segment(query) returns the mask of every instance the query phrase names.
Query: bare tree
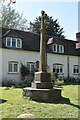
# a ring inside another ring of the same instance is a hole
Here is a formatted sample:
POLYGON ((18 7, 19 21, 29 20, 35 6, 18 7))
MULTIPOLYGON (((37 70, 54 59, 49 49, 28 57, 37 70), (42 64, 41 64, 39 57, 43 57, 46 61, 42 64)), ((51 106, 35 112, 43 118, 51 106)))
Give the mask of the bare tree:
POLYGON ((27 21, 24 17, 23 19, 23 14, 20 15, 18 11, 17 13, 15 9, 14 9, 9 5, 5 6, 7 5, 2 5, 1 8, 0 12, 1 10, 2 12, 1 11, 2 14, 0 18, 0 27, 4 27, 16 29, 23 30, 27 30, 27 21))

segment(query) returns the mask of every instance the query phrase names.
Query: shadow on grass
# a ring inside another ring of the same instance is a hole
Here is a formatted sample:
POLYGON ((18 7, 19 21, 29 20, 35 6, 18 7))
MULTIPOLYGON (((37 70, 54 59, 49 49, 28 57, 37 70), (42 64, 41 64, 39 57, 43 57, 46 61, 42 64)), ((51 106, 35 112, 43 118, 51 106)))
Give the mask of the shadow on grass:
POLYGON ((61 98, 58 102, 57 104, 61 104, 59 103, 64 104, 65 104, 73 106, 78 108, 79 110, 80 108, 80 106, 78 105, 76 105, 70 102, 70 99, 68 98, 61 97, 61 98))
POLYGON ((62 97, 58 100, 52 101, 39 101, 41 100, 35 101, 41 103, 45 103, 58 104, 65 104, 70 105, 79 109, 80 109, 80 105, 76 105, 70 102, 70 100, 71 99, 62 97))
POLYGON ((7 102, 7 100, 1 99, 0 100, 0 104, 7 102))

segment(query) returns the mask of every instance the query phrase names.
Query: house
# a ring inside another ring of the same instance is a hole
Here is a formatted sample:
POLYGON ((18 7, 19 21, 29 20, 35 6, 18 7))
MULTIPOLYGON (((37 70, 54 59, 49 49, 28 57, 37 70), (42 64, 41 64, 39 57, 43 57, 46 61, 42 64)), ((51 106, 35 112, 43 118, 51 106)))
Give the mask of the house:
MULTIPOLYGON (((13 82, 18 83, 21 81, 20 72, 21 63, 23 63, 27 67, 30 72, 34 71, 36 61, 39 61, 40 39, 40 35, 29 32, 27 32, 19 30, 3 28, 0 28, 0 65, 0 82, 1 84, 2 80, 6 81, 6 80, 10 81, 9 80, 15 81, 13 82)), ((60 38, 56 38, 53 36, 46 36, 46 47, 47 55, 46 53, 47 59, 47 63, 51 71, 57 73, 59 79, 63 79, 65 77, 72 77, 76 78, 76 80, 80 79, 80 42, 80 33, 77 33, 76 35, 77 39, 76 41, 60 38)))

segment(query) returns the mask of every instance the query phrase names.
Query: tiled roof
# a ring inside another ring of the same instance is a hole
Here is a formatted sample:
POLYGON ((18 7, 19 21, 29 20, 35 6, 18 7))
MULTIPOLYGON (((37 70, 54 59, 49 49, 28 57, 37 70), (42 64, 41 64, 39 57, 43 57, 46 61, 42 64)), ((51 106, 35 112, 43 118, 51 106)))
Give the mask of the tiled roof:
MULTIPOLYGON (((4 28, 1 29, 0 27, 0 34, 1 36, 1 30, 2 32, 2 36, 3 38, 7 36, 8 37, 14 37, 14 36, 22 39, 23 41, 23 48, 21 49, 25 50, 34 51, 39 51, 40 47, 40 35, 38 34, 33 33, 29 32, 25 32, 25 31, 10 29, 4 28)), ((46 39, 47 52, 53 53, 49 46, 52 44, 52 41, 55 45, 56 44, 64 45, 65 49, 65 52, 64 53, 60 53, 60 54, 71 55, 78 55, 78 50, 76 49, 76 45, 77 41, 70 40, 61 38, 55 38, 52 36, 47 36, 45 37, 46 39), (53 38, 53 40, 49 39, 52 38, 53 38), (48 42, 48 46, 47 44, 48 42), (50 45, 49 44, 50 42, 50 45)), ((0 46, 1 48, 1 41, 2 41, 0 36, 0 46)), ((55 54, 57 54, 56 52, 55 54)))

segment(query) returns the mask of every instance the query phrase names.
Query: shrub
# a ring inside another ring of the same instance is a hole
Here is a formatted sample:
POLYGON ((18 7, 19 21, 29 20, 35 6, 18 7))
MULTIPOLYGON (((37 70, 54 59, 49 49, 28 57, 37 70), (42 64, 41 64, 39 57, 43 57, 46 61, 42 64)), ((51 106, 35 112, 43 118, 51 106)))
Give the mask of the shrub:
POLYGON ((79 83, 80 83, 80 78, 77 78, 76 82, 79 83))
POLYGON ((33 72, 38 72, 39 70, 39 62, 38 59, 35 63, 35 71, 33 72))
POLYGON ((76 83, 76 79, 73 77, 71 77, 67 78, 69 77, 64 77, 64 83, 76 83))
POLYGON ((56 73, 51 72, 51 79, 53 82, 57 81, 57 78, 56 73))
POLYGON ((56 85, 54 86, 62 87, 60 86, 64 84, 64 81, 62 80, 56 80, 54 84, 56 85))
POLYGON ((20 72, 21 76, 21 80, 25 80, 26 76, 30 73, 29 72, 26 66, 21 63, 20 72))
POLYGON ((12 79, 3 79, 2 82, 2 86, 10 87, 16 84, 15 83, 12 79))

